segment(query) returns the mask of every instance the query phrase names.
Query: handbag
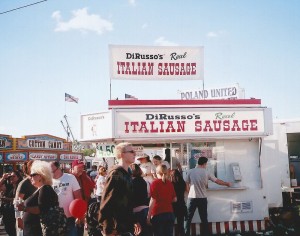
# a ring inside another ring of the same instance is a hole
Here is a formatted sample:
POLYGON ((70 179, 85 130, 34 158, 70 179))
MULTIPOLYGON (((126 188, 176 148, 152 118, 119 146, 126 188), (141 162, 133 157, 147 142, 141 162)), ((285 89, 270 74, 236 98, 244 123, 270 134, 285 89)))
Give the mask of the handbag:
POLYGON ((49 208, 49 210, 40 214, 40 219, 43 236, 64 236, 66 235, 67 227, 67 219, 62 208, 58 206, 54 206, 49 208))

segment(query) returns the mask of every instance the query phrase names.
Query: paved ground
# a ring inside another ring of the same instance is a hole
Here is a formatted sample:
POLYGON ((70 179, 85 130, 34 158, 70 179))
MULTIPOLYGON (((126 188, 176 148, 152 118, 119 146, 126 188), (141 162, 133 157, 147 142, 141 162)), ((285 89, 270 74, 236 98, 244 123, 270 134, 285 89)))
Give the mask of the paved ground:
MULTIPOLYGON (((4 229, 4 226, 2 225, 0 225, 0 236, 8 236, 8 235, 4 229)), ((85 236, 87 236, 88 235, 86 231, 84 235, 85 236)))
POLYGON ((0 235, 3 236, 8 236, 8 235, 4 229, 4 226, 0 225, 0 235))

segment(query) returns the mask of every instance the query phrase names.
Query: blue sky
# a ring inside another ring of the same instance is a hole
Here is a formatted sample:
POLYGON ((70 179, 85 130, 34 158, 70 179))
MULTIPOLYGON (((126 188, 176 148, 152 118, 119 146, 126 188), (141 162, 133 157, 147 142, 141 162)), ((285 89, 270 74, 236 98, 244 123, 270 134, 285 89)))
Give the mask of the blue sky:
MULTIPOLYGON (((296 0, 182 0, 71 0, 49 0, 44 2, 0 15, 0 134, 7 134, 16 137, 35 134, 48 134, 65 138, 66 136, 60 121, 66 113, 76 139, 80 137, 80 114, 94 113, 107 110, 110 94, 109 61, 108 44, 159 46, 204 46, 204 83, 206 88, 226 86, 238 83, 245 90, 246 98, 253 97, 261 99, 263 105, 272 108, 274 118, 300 118, 300 94, 299 90, 300 70, 300 1, 296 0), (79 103, 65 103, 64 98, 65 92, 79 98, 79 103)), ((111 98, 123 99, 126 92, 141 99, 181 99, 177 91, 202 88, 202 81, 126 81, 112 80, 111 98)), ((0 13, 36 2, 32 0, 0 0, 0 13)))

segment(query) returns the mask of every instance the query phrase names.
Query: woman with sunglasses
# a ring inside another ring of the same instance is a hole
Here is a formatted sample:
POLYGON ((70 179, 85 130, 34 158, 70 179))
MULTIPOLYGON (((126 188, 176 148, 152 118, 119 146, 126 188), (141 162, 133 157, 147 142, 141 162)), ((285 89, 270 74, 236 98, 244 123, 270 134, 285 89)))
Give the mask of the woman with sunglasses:
POLYGON ((52 233, 46 232, 42 232, 40 220, 40 213, 47 213, 51 207, 58 206, 58 197, 56 193, 52 187, 52 175, 50 163, 43 161, 35 160, 31 167, 31 175, 30 173, 31 182, 37 189, 32 195, 25 200, 24 204, 18 205, 18 210, 24 211, 23 219, 24 223, 23 236, 42 236, 55 235, 52 233))

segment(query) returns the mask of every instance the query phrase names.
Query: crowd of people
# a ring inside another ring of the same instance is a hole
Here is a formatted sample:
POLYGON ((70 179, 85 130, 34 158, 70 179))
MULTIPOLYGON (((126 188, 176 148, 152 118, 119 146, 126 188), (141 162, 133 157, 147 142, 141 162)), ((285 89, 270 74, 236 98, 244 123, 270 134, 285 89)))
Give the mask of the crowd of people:
POLYGON ((0 180, 1 206, 1 212, 5 229, 9 236, 57 236, 83 236, 86 229, 89 236, 112 235, 170 236, 174 234, 174 226, 177 227, 177 235, 190 235, 190 226, 194 213, 197 208, 203 225, 204 235, 209 235, 207 217, 207 199, 206 192, 208 179, 220 185, 230 186, 230 183, 218 179, 206 171, 207 158, 200 157, 196 168, 189 171, 185 182, 183 178, 180 163, 172 162, 167 157, 164 161, 159 155, 154 156, 151 161, 148 155, 139 156, 137 165, 135 151, 133 145, 127 142, 116 145, 115 154, 119 164, 108 169, 104 166, 94 167, 91 172, 86 172, 84 162, 79 160, 73 161, 71 170, 64 171, 59 162, 49 162, 37 160, 24 163, 21 170, 16 170, 3 174, 0 180), (72 215, 69 209, 71 202, 79 198, 86 202, 87 207, 85 216, 77 218, 72 215), (57 208, 62 210, 64 219, 60 215, 52 216, 57 208), (188 206, 185 201, 185 193, 188 193, 188 206))

